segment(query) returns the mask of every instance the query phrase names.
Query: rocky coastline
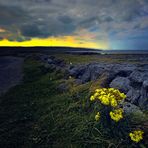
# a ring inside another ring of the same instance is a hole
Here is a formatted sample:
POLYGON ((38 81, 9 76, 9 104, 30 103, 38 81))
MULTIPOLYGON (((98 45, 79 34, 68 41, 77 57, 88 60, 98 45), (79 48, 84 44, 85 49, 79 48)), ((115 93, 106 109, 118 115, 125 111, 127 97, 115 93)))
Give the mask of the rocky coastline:
MULTIPOLYGON (((101 83, 101 87, 107 87, 105 88, 111 87, 116 88, 125 93, 127 96, 125 104, 125 108, 130 106, 131 110, 139 108, 139 109, 148 111, 148 65, 146 64, 138 64, 116 63, 112 64, 106 63, 100 63, 96 62, 85 64, 78 64, 74 65, 71 63, 67 64, 64 60, 58 59, 53 56, 41 55, 40 58, 46 68, 49 68, 56 71, 60 70, 65 71, 65 79, 68 77, 73 77, 78 85, 84 84, 91 81, 96 81, 102 78, 101 83)), ((60 88, 64 90, 65 88, 66 90, 66 84, 61 84, 60 88)))

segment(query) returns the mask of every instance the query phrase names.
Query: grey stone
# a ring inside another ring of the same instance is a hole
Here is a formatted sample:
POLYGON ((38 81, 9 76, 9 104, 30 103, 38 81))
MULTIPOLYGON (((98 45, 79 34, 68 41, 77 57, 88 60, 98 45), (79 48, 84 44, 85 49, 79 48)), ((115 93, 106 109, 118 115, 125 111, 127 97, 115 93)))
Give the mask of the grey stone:
POLYGON ((91 75, 90 76, 90 80, 97 80, 102 73, 105 72, 104 68, 99 65, 90 65, 89 68, 91 75))
POLYGON ((142 76, 143 78, 143 74, 142 73, 138 71, 134 71, 130 76, 129 78, 133 81, 136 82, 141 83, 143 81, 142 76))
POLYGON ((113 72, 118 76, 126 77, 130 75, 132 72, 132 71, 136 69, 136 66, 135 65, 125 64, 114 64, 111 69, 112 73, 113 72))
POLYGON ((124 93, 128 92, 128 91, 131 87, 130 86, 130 82, 128 78, 124 77, 117 77, 110 83, 110 87, 116 88, 120 90, 121 91, 126 92, 124 93))
POLYGON ((123 107, 124 112, 125 114, 130 116, 131 117, 131 121, 132 119, 133 121, 138 123, 139 121, 139 123, 145 120, 147 120, 145 115, 141 109, 137 106, 128 102, 124 102, 123 107))
MULTIPOLYGON (((41 57, 42 60, 45 64, 47 68, 58 72, 62 70, 63 68, 65 71, 65 78, 67 78, 71 75, 75 79, 75 83, 79 85, 90 81, 94 81, 99 80, 102 87, 111 87, 116 88, 125 93, 126 93, 127 97, 126 100, 133 104, 137 105, 142 109, 148 109, 148 66, 147 64, 143 65, 127 64, 128 63, 120 64, 96 63, 74 65, 72 64, 66 65, 64 61, 60 59, 57 59, 54 57, 43 55, 41 57)), ((68 88, 67 84, 60 84, 58 88, 59 90, 63 92, 68 90, 68 88)))
POLYGON ((77 77, 83 81, 83 83, 85 83, 92 80, 97 80, 102 73, 104 72, 104 68, 103 68, 101 64, 101 66, 97 64, 89 64, 87 65, 81 69, 81 70, 77 76, 77 77))
POLYGON ((69 90, 69 86, 65 83, 61 83, 57 88, 57 90, 59 90, 61 92, 65 92, 69 90))
POLYGON ((54 64, 54 61, 52 59, 48 58, 47 61, 48 64, 54 64))
POLYGON ((133 71, 130 76, 131 77, 129 77, 131 81, 141 83, 148 78, 148 72, 144 72, 143 70, 143 72, 137 71, 133 71))
POLYGON ((75 77, 73 78, 78 78, 79 76, 83 75, 84 71, 85 73, 86 66, 84 65, 78 65, 74 67, 70 69, 69 70, 69 75, 75 77))
POLYGON ((109 87, 110 82, 116 77, 115 73, 109 72, 104 72, 99 78, 101 81, 100 85, 103 87, 109 87))
POLYGON ((81 79, 76 79, 75 82, 75 84, 80 85, 83 83, 81 79))
POLYGON ((138 101, 140 107, 144 109, 148 110, 148 80, 145 80, 143 83, 141 90, 141 95, 138 101))
POLYGON ((148 73, 148 64, 141 64, 137 66, 137 70, 140 71, 147 71, 148 73))
POLYGON ((82 81, 82 83, 85 83, 91 80, 90 77, 91 79, 91 73, 90 69, 87 69, 80 78, 82 81))
POLYGON ((138 106, 142 108, 140 109, 144 109, 148 111, 148 98, 143 97, 143 95, 139 98, 138 103, 139 103, 138 106))
POLYGON ((56 70, 57 66, 53 64, 47 64, 47 62, 44 66, 45 68, 52 71, 56 70))
POLYGON ((78 65, 69 69, 69 71, 70 75, 75 77, 76 78, 83 79, 83 81, 84 83, 89 81, 92 80, 97 80, 102 74, 106 72, 110 73, 110 74, 112 78, 112 79, 116 76, 129 76, 135 68, 135 65, 123 64, 113 64, 97 63, 90 63, 92 64, 84 65, 78 65))
POLYGON ((148 80, 145 80, 143 83, 143 86, 146 90, 148 87, 148 80))
POLYGON ((55 59, 54 62, 54 64, 62 67, 63 66, 65 66, 65 64, 64 60, 59 59, 55 59))
POLYGON ((130 101, 131 103, 135 103, 136 104, 140 96, 140 94, 139 90, 134 90, 136 89, 131 88, 126 95, 127 96, 126 100, 130 101))
POLYGON ((46 62, 48 58, 48 55, 40 55, 40 59, 41 61, 46 62))
POLYGON ((133 104, 128 102, 124 102, 123 104, 123 108, 124 112, 128 114, 133 113, 140 110, 141 109, 137 106, 133 104))

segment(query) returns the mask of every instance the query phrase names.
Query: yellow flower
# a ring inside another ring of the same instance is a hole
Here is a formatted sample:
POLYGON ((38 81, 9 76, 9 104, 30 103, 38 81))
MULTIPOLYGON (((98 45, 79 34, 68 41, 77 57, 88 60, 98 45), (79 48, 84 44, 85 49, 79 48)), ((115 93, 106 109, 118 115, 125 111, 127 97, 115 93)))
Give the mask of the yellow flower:
POLYGON ((117 107, 120 102, 127 97, 126 96, 125 94, 120 92, 118 89, 110 88, 99 88, 101 89, 96 89, 94 94, 92 95, 94 96, 89 99, 92 101, 94 101, 96 99, 100 100, 100 102, 104 105, 111 105, 113 107, 117 107))
POLYGON ((106 93, 103 91, 100 92, 101 95, 105 95, 106 93))
POLYGON ((120 109, 117 109, 110 112, 110 115, 111 119, 112 119, 117 122, 123 118, 123 111, 120 107, 120 109))
POLYGON ((114 91, 114 88, 109 88, 108 90, 111 92, 112 91, 114 91))
POLYGON ((112 98, 110 104, 111 102, 111 105, 112 107, 116 107, 118 105, 117 102, 115 98, 112 98))
POLYGON ((123 93, 120 93, 121 98, 125 99, 126 97, 127 96, 123 93))
POLYGON ((95 115, 95 119, 97 122, 100 118, 100 113, 98 111, 97 114, 95 115))
POLYGON ((92 95, 90 98, 90 101, 94 101, 95 99, 94 95, 93 97, 92 95))
POLYGON ((130 133, 129 134, 129 135, 132 141, 136 142, 137 143, 143 139, 143 136, 144 132, 140 130, 136 130, 138 131, 134 131, 130 133))
POLYGON ((100 94, 96 92, 94 95, 95 98, 100 94))
POLYGON ((100 89, 96 89, 95 92, 99 93, 100 91, 100 89))
POLYGON ((103 98, 102 96, 101 103, 105 105, 109 105, 110 101, 109 103, 109 98, 104 96, 103 98))

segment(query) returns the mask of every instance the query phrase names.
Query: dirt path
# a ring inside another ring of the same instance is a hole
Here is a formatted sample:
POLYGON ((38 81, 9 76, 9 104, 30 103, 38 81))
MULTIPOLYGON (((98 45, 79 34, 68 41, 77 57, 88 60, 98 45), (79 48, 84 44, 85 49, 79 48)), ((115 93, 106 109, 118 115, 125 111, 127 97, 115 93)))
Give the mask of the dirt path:
POLYGON ((10 88, 18 84, 20 84, 18 83, 22 80, 23 74, 23 67, 22 69, 24 59, 23 58, 7 56, 8 57, 0 57, 0 96, 3 92, 4 93, 10 88))

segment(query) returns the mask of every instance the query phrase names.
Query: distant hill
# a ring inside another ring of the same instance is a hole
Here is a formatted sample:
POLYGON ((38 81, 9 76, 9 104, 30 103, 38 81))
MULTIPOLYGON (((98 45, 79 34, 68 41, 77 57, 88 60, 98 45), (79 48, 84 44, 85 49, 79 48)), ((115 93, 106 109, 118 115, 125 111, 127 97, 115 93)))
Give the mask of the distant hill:
POLYGON ((72 53, 85 54, 89 53, 90 54, 96 53, 102 51, 99 49, 94 49, 86 48, 82 48, 66 47, 0 47, 0 55, 11 55, 19 53, 25 53, 23 54, 27 53, 25 54, 30 53, 50 53, 48 54, 53 53, 72 53))
POLYGON ((99 49, 83 48, 66 47, 0 47, 0 56, 9 55, 19 55, 17 54, 26 55, 32 53, 50 54, 59 53, 57 54, 63 53, 72 54, 85 55, 100 54, 104 55, 109 54, 126 54, 130 55, 128 54, 134 55, 132 54, 142 55, 140 54, 148 55, 148 50, 103 50, 99 49))

